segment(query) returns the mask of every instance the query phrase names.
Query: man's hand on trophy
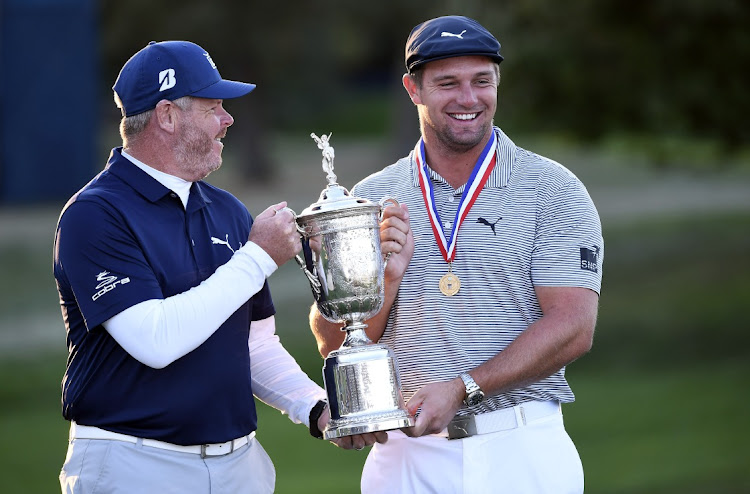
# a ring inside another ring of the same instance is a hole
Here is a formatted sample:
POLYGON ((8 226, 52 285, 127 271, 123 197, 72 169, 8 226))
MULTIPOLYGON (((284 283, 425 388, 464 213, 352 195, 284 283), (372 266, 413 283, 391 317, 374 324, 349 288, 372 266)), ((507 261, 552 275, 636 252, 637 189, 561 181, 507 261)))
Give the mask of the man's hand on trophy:
MULTIPOLYGON (((359 434, 332 439, 330 441, 337 446, 343 449, 350 449, 361 450, 376 443, 386 443, 388 438, 387 432, 383 431, 378 432, 359 434)), ((330 414, 327 406, 318 420, 318 424, 319 430, 323 431, 327 424, 330 418, 330 414)))
POLYGON ((461 379, 456 378, 450 381, 431 383, 419 389, 409 400, 406 406, 410 415, 416 415, 416 422, 414 426, 400 429, 408 436, 417 437, 427 434, 434 434, 444 430, 460 408, 465 394, 465 388, 461 379))
POLYGON ((297 230, 294 212, 287 207, 287 203, 284 201, 269 207, 256 217, 252 226, 248 239, 256 244, 269 254, 276 264, 280 266, 292 258, 302 250, 300 235, 297 230))
POLYGON ((408 208, 406 204, 390 205, 384 208, 380 225, 381 250, 387 261, 385 271, 385 280, 400 280, 403 276, 414 252, 414 240, 410 226, 408 208))

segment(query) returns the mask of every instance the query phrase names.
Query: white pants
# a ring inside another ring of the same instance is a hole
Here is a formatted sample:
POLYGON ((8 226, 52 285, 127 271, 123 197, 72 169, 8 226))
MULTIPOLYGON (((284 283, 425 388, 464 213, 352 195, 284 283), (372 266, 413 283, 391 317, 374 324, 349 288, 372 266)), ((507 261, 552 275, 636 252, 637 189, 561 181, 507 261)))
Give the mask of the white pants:
POLYGON ((375 444, 365 463, 361 481, 361 489, 364 494, 424 493, 457 494, 505 493, 516 494, 559 494, 583 492, 583 469, 577 450, 564 428, 562 414, 556 413, 510 430, 451 440, 437 434, 413 439, 398 431, 389 431, 387 444, 375 444))

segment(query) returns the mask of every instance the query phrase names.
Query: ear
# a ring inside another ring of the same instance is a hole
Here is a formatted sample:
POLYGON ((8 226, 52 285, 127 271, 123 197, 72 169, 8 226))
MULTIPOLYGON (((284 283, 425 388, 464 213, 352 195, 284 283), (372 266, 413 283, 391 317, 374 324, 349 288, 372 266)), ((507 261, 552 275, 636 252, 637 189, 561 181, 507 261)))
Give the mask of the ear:
POLYGON ((154 112, 159 127, 166 132, 170 133, 170 134, 175 132, 177 115, 179 109, 170 101, 165 99, 160 101, 156 106, 154 112))
POLYGON ((419 95, 419 89, 416 84, 413 78, 409 73, 405 73, 402 78, 402 82, 413 104, 417 105, 421 104, 421 99, 419 95))

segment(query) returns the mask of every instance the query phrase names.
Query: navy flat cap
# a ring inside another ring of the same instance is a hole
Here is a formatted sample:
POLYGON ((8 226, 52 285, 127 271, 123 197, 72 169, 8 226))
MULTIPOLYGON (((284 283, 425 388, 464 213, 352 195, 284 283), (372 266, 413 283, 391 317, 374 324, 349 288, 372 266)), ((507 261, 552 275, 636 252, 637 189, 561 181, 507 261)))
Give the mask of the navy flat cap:
POLYGON ((492 34, 475 20, 462 16, 443 16, 426 21, 414 27, 407 40, 405 51, 405 62, 408 73, 428 62, 448 58, 462 56, 486 56, 499 63, 504 59, 500 54, 500 44, 492 34))

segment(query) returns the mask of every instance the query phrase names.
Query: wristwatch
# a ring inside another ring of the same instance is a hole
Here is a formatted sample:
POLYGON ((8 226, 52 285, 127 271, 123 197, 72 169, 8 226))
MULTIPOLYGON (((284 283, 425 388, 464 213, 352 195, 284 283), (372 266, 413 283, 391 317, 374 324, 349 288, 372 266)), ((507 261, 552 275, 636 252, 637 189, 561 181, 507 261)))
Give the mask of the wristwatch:
POLYGON ((463 380, 466 390, 466 395, 463 401, 469 407, 479 404, 484 400, 485 394, 471 376, 467 373, 461 373, 459 377, 463 380))

